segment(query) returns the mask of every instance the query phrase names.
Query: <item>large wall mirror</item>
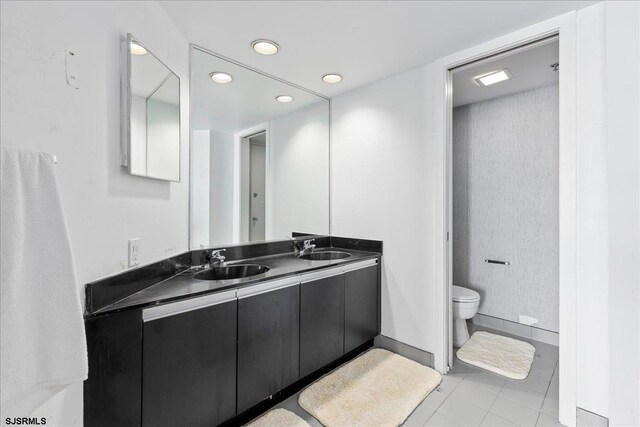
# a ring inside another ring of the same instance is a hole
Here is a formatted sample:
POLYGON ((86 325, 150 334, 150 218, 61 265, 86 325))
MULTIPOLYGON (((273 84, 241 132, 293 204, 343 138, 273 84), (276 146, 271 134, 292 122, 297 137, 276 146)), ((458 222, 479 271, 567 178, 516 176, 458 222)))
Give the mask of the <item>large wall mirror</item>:
POLYGON ((190 240, 192 248, 287 238, 293 231, 317 234, 329 234, 329 198, 330 112, 328 99, 241 65, 193 45, 191 51, 191 197, 190 240))
POLYGON ((129 33, 123 49, 126 59, 122 77, 123 93, 123 131, 122 164, 133 175, 171 181, 180 181, 180 79, 145 46, 129 33))

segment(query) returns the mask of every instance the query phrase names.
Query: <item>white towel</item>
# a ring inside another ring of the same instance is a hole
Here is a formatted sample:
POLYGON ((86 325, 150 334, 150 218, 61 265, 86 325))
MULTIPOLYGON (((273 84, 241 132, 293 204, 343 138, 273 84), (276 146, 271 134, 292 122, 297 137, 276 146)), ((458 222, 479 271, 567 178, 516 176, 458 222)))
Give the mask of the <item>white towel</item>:
POLYGON ((1 397, 0 408, 3 415, 27 416, 53 396, 69 385, 87 378, 88 368, 85 332, 79 295, 76 283, 69 240, 52 155, 2 147, 1 156, 1 261, 0 282, 1 348, 0 355, 1 397))

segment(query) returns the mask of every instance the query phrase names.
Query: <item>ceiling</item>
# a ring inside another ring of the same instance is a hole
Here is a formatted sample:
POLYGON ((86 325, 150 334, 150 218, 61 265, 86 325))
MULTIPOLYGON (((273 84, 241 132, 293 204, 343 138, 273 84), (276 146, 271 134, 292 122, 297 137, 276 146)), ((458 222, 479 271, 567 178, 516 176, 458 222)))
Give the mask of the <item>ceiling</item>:
POLYGON ((190 42, 201 46, 248 65, 328 96, 333 96, 402 71, 420 66, 447 55, 555 16, 596 3, 592 1, 320 1, 313 2, 293 1, 159 1, 161 6, 190 42), (252 40, 266 38, 276 41, 282 47, 278 54, 271 56, 257 55, 250 47, 252 40), (341 83, 330 85, 321 81, 321 75, 336 71, 345 77, 341 83))
POLYGON ((535 88, 559 83, 558 72, 555 72, 548 66, 558 61, 559 55, 559 42, 555 40, 516 52, 490 61, 486 61, 474 66, 467 67, 453 74, 453 103, 454 107, 486 100, 535 88), (483 87, 476 84, 473 79, 478 76, 507 68, 512 75, 509 79, 489 86, 483 87))
POLYGON ((194 48, 191 55, 192 93, 192 129, 211 129, 221 132, 233 134, 319 102, 326 102, 328 111, 328 101, 313 94, 245 68, 194 48), (209 75, 215 71, 220 71, 233 75, 233 82, 226 84, 219 84, 212 81, 209 75), (294 99, 292 103, 282 103, 275 100, 278 95, 291 95, 294 99))

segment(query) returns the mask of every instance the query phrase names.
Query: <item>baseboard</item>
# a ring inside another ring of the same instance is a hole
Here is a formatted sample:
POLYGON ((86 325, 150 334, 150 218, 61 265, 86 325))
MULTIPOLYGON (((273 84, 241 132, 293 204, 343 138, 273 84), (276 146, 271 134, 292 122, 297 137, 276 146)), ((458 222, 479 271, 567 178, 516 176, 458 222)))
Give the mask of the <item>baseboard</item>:
POLYGON ((542 329, 499 318, 478 313, 473 317, 472 322, 473 324, 497 330, 521 337, 557 346, 559 345, 559 334, 555 332, 542 329))
POLYGON ((434 368, 434 355, 431 353, 382 335, 377 335, 374 340, 374 347, 382 348, 403 356, 409 359, 429 367, 434 368))

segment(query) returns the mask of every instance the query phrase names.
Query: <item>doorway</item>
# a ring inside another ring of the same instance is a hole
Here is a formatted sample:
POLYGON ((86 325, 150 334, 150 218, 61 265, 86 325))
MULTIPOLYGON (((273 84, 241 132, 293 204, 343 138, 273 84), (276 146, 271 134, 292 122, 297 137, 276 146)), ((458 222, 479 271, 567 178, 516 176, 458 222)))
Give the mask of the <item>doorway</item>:
POLYGON ((575 84, 579 75, 577 65, 577 21, 575 13, 568 13, 439 59, 433 64, 431 86, 433 93, 431 116, 434 136, 433 155, 436 160, 435 183, 438 192, 434 201, 436 219, 433 229, 434 248, 439 260, 434 269, 435 296, 434 314, 437 326, 433 332, 435 336, 434 367, 445 374, 449 369, 449 356, 451 352, 451 262, 450 225, 452 221, 450 197, 451 171, 451 130, 452 88, 451 69, 502 53, 551 36, 559 35, 559 61, 562 65, 558 71, 560 83, 559 94, 559 333, 559 420, 564 425, 575 426, 577 401, 577 339, 577 233, 578 229, 577 206, 577 185, 576 172, 578 163, 576 125, 578 108, 575 84))
MULTIPOLYGON (((531 343, 536 349, 536 357, 529 373, 541 390, 528 390, 540 401, 539 414, 544 401, 553 403, 557 415, 560 397, 559 376, 561 249, 561 214, 560 197, 564 166, 561 161, 560 58, 559 36, 554 34, 477 59, 456 64, 446 70, 450 91, 447 95, 445 178, 445 198, 447 242, 445 276, 447 309, 445 322, 446 364, 456 373, 457 351, 475 332, 482 331, 531 343), (469 312, 471 298, 476 303, 473 315, 469 312)), ((502 396, 511 390, 507 386, 498 395, 517 402, 517 394, 502 396)))
POLYGON ((249 140, 249 161, 250 167, 249 173, 250 177, 249 194, 249 241, 261 241, 265 240, 265 232, 266 228, 265 219, 265 200, 266 178, 266 132, 262 132, 248 138, 249 140))
POLYGON ((250 242, 263 241, 269 238, 270 234, 269 216, 270 190, 270 174, 269 170, 270 158, 269 125, 265 123, 247 129, 234 135, 234 154, 233 231, 234 241, 241 242, 250 242))

